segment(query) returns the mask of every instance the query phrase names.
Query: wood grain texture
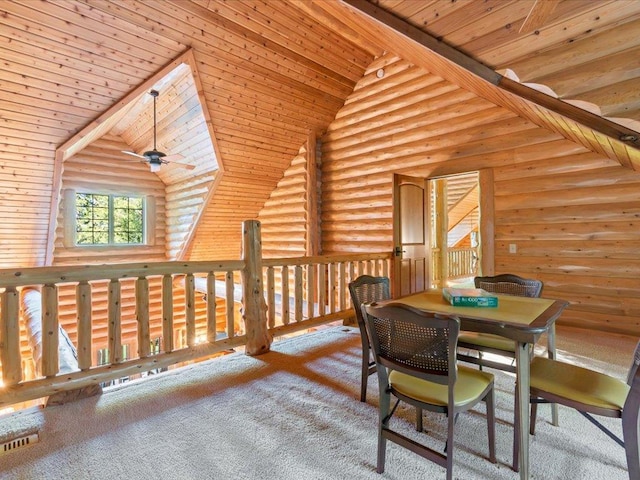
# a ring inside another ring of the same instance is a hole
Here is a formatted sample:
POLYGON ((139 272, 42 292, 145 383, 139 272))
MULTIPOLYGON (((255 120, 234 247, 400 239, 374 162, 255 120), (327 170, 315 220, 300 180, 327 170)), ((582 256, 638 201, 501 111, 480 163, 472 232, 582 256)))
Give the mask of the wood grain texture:
MULTIPOLYGON (((391 171, 425 176, 456 173, 481 169, 493 173, 485 178, 482 190, 494 197, 491 241, 495 241, 494 259, 483 259, 483 268, 494 268, 496 273, 513 272, 545 281, 545 296, 570 300, 571 306, 559 321, 576 326, 581 312, 589 313, 582 327, 608 329, 611 324, 607 306, 618 321, 615 331, 638 335, 638 312, 633 306, 636 295, 631 284, 640 267, 637 255, 638 199, 639 174, 539 127, 531 127, 520 119, 507 116, 504 133, 501 128, 504 109, 490 108, 475 113, 477 122, 453 121, 423 125, 414 131, 415 117, 408 114, 401 120, 396 119, 394 110, 407 107, 382 100, 378 105, 363 90, 381 88, 393 79, 386 76, 381 79, 364 78, 354 92, 370 109, 377 109, 378 114, 352 123, 341 122, 341 114, 323 139, 322 176, 322 228, 324 252, 390 250, 392 246, 391 171), (344 148, 346 140, 365 131, 380 132, 379 141, 368 151, 368 145, 344 148), (508 254, 510 243, 517 244, 517 254, 508 254), (519 136, 515 125, 520 125, 526 134, 519 136), (385 129, 401 133, 384 136, 385 129)), ((402 95, 402 83, 393 82, 396 90, 402 95)), ((465 99, 459 98, 460 113, 464 112, 465 99)), ((407 79, 406 91, 411 92, 413 79, 407 79)), ((348 102, 349 110, 357 110, 357 102, 348 102)), ((412 111, 418 117, 421 111, 417 106, 412 111)))

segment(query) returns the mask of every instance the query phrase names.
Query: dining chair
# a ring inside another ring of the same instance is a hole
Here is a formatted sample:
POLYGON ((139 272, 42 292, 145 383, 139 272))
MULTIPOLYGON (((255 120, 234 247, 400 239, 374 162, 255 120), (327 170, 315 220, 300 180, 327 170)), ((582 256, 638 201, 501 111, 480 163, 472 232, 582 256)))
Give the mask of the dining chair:
POLYGON ((368 304, 362 305, 362 314, 366 322, 376 363, 379 385, 379 410, 377 472, 384 473, 387 439, 445 468, 447 480, 452 480, 455 423, 459 413, 471 409, 481 401, 485 401, 489 444, 489 460, 495 464, 495 437, 494 378, 492 374, 457 364, 456 353, 459 330, 459 321, 457 317, 440 316, 399 303, 389 303, 385 305, 368 304), (422 409, 444 413, 448 416, 448 430, 444 454, 410 438, 398 429, 392 429, 390 421, 401 401, 413 405, 422 419, 422 409), (397 399, 391 409, 391 394, 397 399))
MULTIPOLYGON (((479 365, 479 368, 488 367, 516 374, 515 356, 516 350, 516 341, 497 335, 485 333, 462 331, 460 335, 458 345, 465 350, 458 350, 458 360, 479 365), (490 360, 483 356, 484 352, 512 359, 510 363, 490 360), (477 357, 466 352, 473 350, 477 352, 477 357)), ((541 295, 543 284, 540 280, 524 278, 514 274, 501 274, 494 276, 478 276, 474 278, 474 286, 489 292, 517 296, 537 298, 541 295)), ((514 432, 512 467, 514 471, 519 471, 519 438, 517 428, 514 432)), ((518 414, 518 400, 516 395, 514 407, 514 426, 519 422, 518 414)), ((530 352, 531 358, 533 358, 533 346, 530 352)))
POLYGON ((368 377, 376 371, 375 361, 372 357, 366 326, 362 315, 361 304, 390 299, 390 285, 389 278, 380 276, 376 277, 368 275, 363 275, 350 282, 348 286, 361 337, 362 351, 361 386, 360 402, 366 402, 366 394, 368 381, 368 377))
MULTIPOLYGON (((493 334, 461 331, 459 338, 458 345, 464 349, 477 351, 477 356, 462 351, 457 354, 459 360, 479 365, 481 370, 485 366, 513 373, 517 370, 514 364, 516 347, 513 340, 493 334), (495 354, 512 359, 510 363, 493 361, 483 357, 483 353, 495 354)), ((512 274, 501 274, 494 276, 479 276, 474 278, 474 284, 476 288, 480 288, 488 292, 527 297, 540 297, 544 285, 540 280, 528 279, 512 274)))
POLYGON ((534 435, 538 403, 554 403, 574 408, 600 429, 608 436, 625 449, 629 479, 634 480, 640 479, 639 433, 638 429, 640 414, 640 342, 637 343, 626 382, 603 373, 557 360, 536 356, 531 363, 530 378, 531 411, 530 434, 534 435), (622 423, 623 441, 619 438, 591 415, 620 418, 622 423))

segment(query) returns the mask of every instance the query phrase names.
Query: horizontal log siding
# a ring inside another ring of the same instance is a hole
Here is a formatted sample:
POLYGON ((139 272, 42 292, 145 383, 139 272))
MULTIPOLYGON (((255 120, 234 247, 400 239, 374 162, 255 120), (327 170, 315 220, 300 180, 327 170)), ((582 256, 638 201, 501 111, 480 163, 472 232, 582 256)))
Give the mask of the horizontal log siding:
POLYGON ((213 188, 217 171, 213 171, 186 178, 166 188, 166 260, 179 260, 183 259, 186 244, 193 232, 194 225, 201 214, 202 210, 206 208, 206 201, 209 197, 213 188))
POLYGON ((306 252, 306 224, 307 220, 306 201, 307 196, 306 187, 306 159, 304 146, 298 155, 293 159, 290 167, 286 170, 283 178, 272 193, 257 217, 261 223, 263 257, 268 258, 305 256, 306 252))
POLYGON ((544 281, 544 296, 568 299, 572 306, 563 314, 562 322, 572 325, 638 335, 640 331, 640 299, 638 295, 638 279, 640 275, 640 240, 638 236, 640 209, 640 175, 615 164, 593 164, 590 160, 591 154, 585 154, 585 163, 574 157, 560 172, 556 162, 528 162, 520 165, 519 176, 510 168, 496 168, 494 172, 496 200, 496 271, 505 271, 517 261, 520 271, 544 281), (508 244, 517 244, 517 255, 508 254, 508 244))
POLYGON ((130 148, 123 141, 112 138, 98 140, 65 162, 62 178, 62 192, 69 189, 99 193, 115 193, 150 196, 154 198, 155 206, 155 228, 152 245, 146 246, 107 248, 102 247, 90 248, 65 247, 65 214, 64 194, 62 195, 58 215, 53 265, 75 265, 105 263, 120 263, 146 261, 165 261, 165 186, 157 175, 150 172, 148 166, 119 152, 130 148))
POLYGON ((544 281, 544 296, 567 299, 571 304, 559 320, 561 324, 640 335, 640 302, 637 284, 640 268, 638 229, 640 175, 584 148, 440 79, 388 54, 372 63, 323 139, 322 168, 322 253, 379 251, 392 250, 392 173, 420 176, 444 175, 487 168, 494 168, 495 194, 495 273, 512 272, 544 281), (510 242, 517 244, 517 254, 508 254, 510 242), (384 67, 385 75, 380 79, 374 73, 384 67))
POLYGON ((240 257, 241 224, 245 219, 257 218, 310 131, 325 131, 373 56, 365 50, 345 40, 325 26, 312 23, 296 12, 297 6, 291 4, 285 9, 264 1, 264 10, 235 2, 220 3, 210 10, 189 2, 176 2, 159 9, 158 18, 176 30, 175 37, 195 49, 199 72, 215 132, 223 172, 214 194, 202 215, 190 251, 190 260, 232 259, 240 257), (244 23, 250 20, 250 31, 238 29, 234 24, 240 20, 244 23), (303 42, 291 42, 301 30, 305 32, 303 42), (287 57, 283 45, 296 51, 295 55, 287 57), (186 14, 189 22, 178 21, 186 14), (193 37, 194 27, 200 34, 193 37))

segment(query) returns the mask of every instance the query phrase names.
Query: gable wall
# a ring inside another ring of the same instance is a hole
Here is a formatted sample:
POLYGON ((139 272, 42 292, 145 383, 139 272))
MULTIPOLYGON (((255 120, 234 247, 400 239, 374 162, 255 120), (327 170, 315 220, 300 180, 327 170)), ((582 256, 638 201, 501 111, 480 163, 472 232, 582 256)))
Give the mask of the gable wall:
POLYGON ((487 168, 494 169, 495 211, 495 273, 510 272, 543 280, 543 296, 567 299, 572 304, 562 316, 560 323, 636 334, 640 334, 640 301, 637 295, 637 280, 640 269, 638 229, 640 174, 625 168, 553 133, 540 128, 502 108, 497 107, 394 57, 386 56, 374 62, 330 127, 323 143, 322 164, 322 253, 386 251, 392 250, 392 174, 396 172, 416 176, 440 175, 487 168), (517 254, 508 254, 509 243, 517 244, 517 254), (384 78, 378 79, 374 73, 382 66, 385 70, 384 78))
MULTIPOLYGON (((65 240, 66 206, 64 193, 61 198, 57 221, 53 265, 93 265, 147 261, 165 261, 165 188, 158 176, 150 172, 148 167, 132 157, 131 161, 124 160, 114 153, 130 148, 123 140, 117 137, 102 137, 63 163, 62 192, 71 189, 77 191, 87 190, 103 193, 141 194, 154 197, 155 208, 155 228, 153 234, 153 245, 130 247, 75 247, 70 245, 71 239, 65 240)), ((107 347, 108 323, 107 301, 108 281, 92 283, 92 320, 94 325, 93 340, 94 351, 92 356, 95 362, 97 349, 107 347)), ((136 351, 135 343, 137 323, 135 316, 135 296, 134 281, 124 279, 121 283, 122 293, 121 307, 122 315, 122 342, 133 346, 132 353, 136 351)), ((76 325, 77 321, 75 285, 64 285, 59 288, 59 322, 75 342, 77 333, 76 325)), ((152 318, 161 319, 161 298, 158 278, 151 281, 150 310, 152 318)), ((150 327, 154 339, 161 335, 161 324, 159 320, 150 327)))
POLYGON ((157 176, 149 171, 148 167, 133 157, 130 162, 120 159, 112 153, 128 149, 128 145, 116 137, 104 138, 96 141, 65 162, 63 168, 61 191, 72 189, 78 191, 87 189, 100 193, 138 194, 153 197, 155 205, 155 226, 150 246, 95 248, 80 248, 71 246, 72 239, 65 241, 65 208, 64 193, 61 198, 57 222, 53 265, 75 265, 148 261, 165 261, 165 186, 157 176))

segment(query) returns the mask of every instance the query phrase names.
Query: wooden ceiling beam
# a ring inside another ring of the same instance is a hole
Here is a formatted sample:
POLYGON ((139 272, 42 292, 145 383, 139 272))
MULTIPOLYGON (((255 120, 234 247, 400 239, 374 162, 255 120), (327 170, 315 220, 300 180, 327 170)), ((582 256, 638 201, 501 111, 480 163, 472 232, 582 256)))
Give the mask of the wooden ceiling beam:
POLYGON ((377 43, 384 42, 390 50, 402 55, 407 60, 529 120, 539 126, 556 132, 588 149, 617 161, 623 166, 640 171, 640 133, 507 78, 472 58, 366 0, 341 0, 340 4, 332 2, 334 13, 343 19, 350 17, 348 25, 359 30, 360 34, 368 36, 377 43))

